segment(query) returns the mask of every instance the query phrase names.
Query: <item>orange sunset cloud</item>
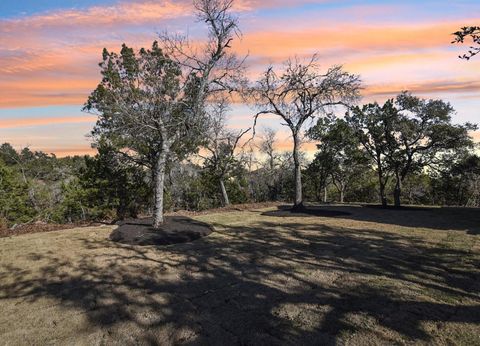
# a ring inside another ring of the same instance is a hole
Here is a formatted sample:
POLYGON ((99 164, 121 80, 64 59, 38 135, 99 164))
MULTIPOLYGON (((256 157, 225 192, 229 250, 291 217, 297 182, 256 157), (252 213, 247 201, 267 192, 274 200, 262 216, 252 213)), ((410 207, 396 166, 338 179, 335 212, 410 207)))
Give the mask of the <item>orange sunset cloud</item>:
MULTIPOLYGON (((306 28, 299 31, 285 30, 276 30, 262 31, 246 34, 241 44, 241 51, 248 51, 255 56, 279 57, 283 60, 285 53, 308 54, 318 51, 319 53, 344 47, 348 51, 360 51, 364 52, 369 50, 386 51, 449 46, 449 37, 463 22, 450 22, 448 23, 414 24, 392 25, 361 25, 323 26, 319 28, 306 28)), ((337 54, 336 59, 340 59, 337 54)))
POLYGON ((96 117, 89 115, 84 115, 86 116, 71 117, 53 118, 55 117, 47 118, 32 118, 10 119, 0 119, 0 129, 13 128, 33 126, 43 126, 55 124, 83 123, 93 123, 96 121, 96 117))
POLYGON ((44 152, 54 154, 58 157, 79 156, 87 155, 94 156, 97 152, 97 150, 87 146, 83 146, 85 147, 64 148, 60 149, 56 148, 40 148, 38 149, 44 152))
POLYGON ((61 10, 43 14, 36 15, 25 18, 6 20, 0 24, 0 32, 4 31, 8 32, 26 29, 39 29, 47 27, 57 27, 88 26, 117 25, 122 22, 122 25, 151 22, 157 22, 169 18, 176 18, 191 14, 191 3, 183 1, 147 1, 145 2, 128 2, 120 3, 114 6, 94 6, 84 10, 61 10))
MULTIPOLYGON (((429 61, 441 59, 453 52, 438 50, 449 45, 449 33, 459 26, 460 22, 401 25, 358 26, 348 25, 340 27, 322 26, 322 28, 307 28, 303 30, 285 32, 272 29, 246 33, 241 41, 235 42, 234 49, 240 54, 250 53, 250 63, 255 62, 255 71, 271 62, 278 62, 293 54, 300 55, 320 52, 323 64, 341 63, 348 60, 349 71, 360 74, 387 66, 397 66, 407 64, 414 59, 429 61), (366 55, 367 51, 378 51, 383 53, 366 55), (351 54, 357 55, 362 52, 362 56, 352 58, 351 54), (424 50, 428 48, 436 48, 434 52, 424 50), (387 56, 383 52, 391 52, 387 56)), ((102 46, 119 49, 121 42, 110 41, 102 44, 73 44, 70 49, 56 48, 45 50, 38 46, 28 53, 21 51, 7 56, 0 67, 0 73, 9 78, 0 81, 0 107, 9 107, 19 104, 24 106, 70 104, 82 104, 99 79, 96 63, 100 58, 102 46)), ((478 84, 474 81, 440 80, 418 83, 413 80, 418 86, 418 90, 424 90, 431 86, 430 92, 451 91, 477 88, 478 84)), ((372 94, 383 94, 401 90, 387 81, 389 86, 369 85, 372 94)), ((25 19, 27 21, 63 24, 54 19, 58 16, 54 14, 25 19)), ((71 20, 68 25, 81 24, 84 18, 101 10, 93 8, 89 12, 71 20)), ((136 15, 147 21, 153 17, 139 9, 136 15)), ((135 46, 150 45, 150 41, 143 36, 141 41, 135 41, 135 46)), ((175 7, 172 16, 183 7, 179 4, 168 3, 166 8, 175 7)), ((9 48, 14 50, 15 43, 0 39, 9 48)), ((130 10, 122 7, 116 12, 128 14, 130 10)), ((15 32, 27 30, 27 26, 15 27, 15 32)), ((140 4, 131 4, 133 9, 140 4)), ((152 40, 156 37, 152 31, 152 40)), ((390 78, 394 77, 394 70, 390 78)))

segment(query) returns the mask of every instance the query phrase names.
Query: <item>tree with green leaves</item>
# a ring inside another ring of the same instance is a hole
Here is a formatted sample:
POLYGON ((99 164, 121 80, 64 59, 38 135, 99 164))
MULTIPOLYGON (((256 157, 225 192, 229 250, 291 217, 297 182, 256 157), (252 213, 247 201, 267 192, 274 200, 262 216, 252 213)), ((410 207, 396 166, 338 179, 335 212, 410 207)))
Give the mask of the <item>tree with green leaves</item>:
POLYGON ((2 219, 6 220, 7 225, 11 225, 17 223, 21 223, 33 221, 36 215, 36 211, 29 197, 29 186, 24 182, 19 173, 14 167, 8 166, 0 159, 0 224, 2 219))
POLYGON ((476 130, 476 126, 468 123, 460 125, 451 123, 454 110, 450 104, 441 100, 424 100, 405 92, 394 99, 388 100, 382 107, 375 103, 356 108, 347 116, 347 120, 355 130, 356 134, 368 154, 376 164, 379 177, 382 205, 386 205, 384 190, 389 174, 394 180, 394 200, 395 206, 401 206, 401 194, 402 184, 407 176, 414 172, 421 172, 424 168, 434 169, 443 163, 449 157, 473 146, 473 142, 468 131, 476 130))
POLYGON ((203 49, 193 49, 187 38, 165 34, 160 37, 160 43, 154 42, 150 49, 141 49, 137 52, 123 44, 120 54, 104 50, 101 66, 102 79, 95 91, 90 96, 84 109, 98 115, 98 120, 92 134, 95 141, 106 141, 126 157, 149 168, 152 172, 155 200, 153 228, 160 228, 163 222, 163 202, 166 170, 168 160, 179 160, 188 154, 196 151, 203 140, 207 124, 207 118, 204 108, 208 98, 215 92, 224 90, 226 86, 241 70, 241 65, 232 54, 228 54, 232 40, 237 33, 237 19, 231 15, 232 0, 196 0, 194 4, 197 11, 198 18, 207 24, 209 37, 203 49))
POLYGON ((364 152, 360 148, 360 143, 353 130, 344 119, 330 117, 326 117, 318 120, 317 124, 308 130, 307 135, 312 139, 320 142, 317 146, 319 152, 317 153, 312 167, 316 167, 321 168, 319 176, 324 176, 324 188, 326 185, 329 176, 331 181, 337 190, 340 196, 340 203, 344 203, 345 195, 348 186, 366 170, 369 161, 364 152))
POLYGON ((7 165, 11 166, 17 164, 19 161, 19 156, 17 152, 10 143, 3 143, 0 147, 0 160, 1 160, 7 165))
POLYGON ((86 208, 93 218, 108 218, 113 210, 116 215, 111 215, 118 220, 122 220, 128 217, 135 217, 150 205, 151 195, 147 173, 144 167, 136 164, 130 160, 127 160, 112 147, 107 144, 101 144, 98 149, 98 154, 93 157, 85 157, 85 168, 80 171, 78 182, 81 188, 81 193, 84 197, 83 201, 79 198, 79 202, 84 202, 79 209, 86 208))
POLYGON ((457 161, 442 171, 436 173, 433 177, 432 189, 437 200, 444 204, 471 207, 480 207, 480 156, 472 154, 466 154, 458 159, 457 161))
POLYGON ((337 105, 350 105, 359 99, 360 81, 358 76, 345 72, 341 66, 330 67, 324 74, 320 70, 315 55, 310 61, 303 63, 297 59, 287 61, 282 72, 277 73, 273 67, 269 67, 252 89, 250 93, 254 100, 255 105, 258 111, 255 117, 255 123, 260 115, 273 114, 278 116, 284 121, 283 125, 287 126, 291 132, 293 143, 292 153, 294 162, 295 182, 295 188, 294 209, 303 209, 302 183, 300 159, 300 153, 301 137, 304 125, 307 121, 324 116, 332 112, 337 105))
POLYGON ((305 186, 306 194, 315 197, 316 201, 321 201, 323 196, 323 201, 327 203, 327 196, 325 192, 331 181, 331 175, 333 171, 333 153, 329 150, 324 150, 320 149, 315 155, 313 160, 302 173, 305 181, 305 186))
POLYGON ((388 100, 385 104, 381 106, 376 102, 353 108, 345 117, 346 121, 353 130, 358 140, 371 160, 377 175, 379 186, 379 194, 380 202, 383 207, 387 207, 386 187, 391 177, 391 171, 386 160, 386 154, 388 147, 388 142, 392 132, 394 119, 396 115, 396 110, 394 106, 393 100, 388 100))

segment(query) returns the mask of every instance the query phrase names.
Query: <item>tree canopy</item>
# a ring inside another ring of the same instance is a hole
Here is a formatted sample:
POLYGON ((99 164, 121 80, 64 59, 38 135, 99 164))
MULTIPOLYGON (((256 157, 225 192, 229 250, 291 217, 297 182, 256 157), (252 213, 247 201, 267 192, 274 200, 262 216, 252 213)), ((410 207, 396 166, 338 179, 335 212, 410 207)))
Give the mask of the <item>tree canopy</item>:
POLYGON ((451 123, 454 110, 450 104, 441 100, 424 100, 405 92, 388 101, 382 107, 376 103, 354 108, 346 118, 356 133, 366 152, 375 163, 379 178, 381 199, 385 206, 384 188, 390 176, 395 180, 395 205, 400 206, 401 186, 407 176, 415 171, 420 171, 426 168, 434 169, 444 162, 448 156, 456 155, 466 148, 471 148, 474 144, 468 132, 476 129, 475 125, 468 123, 459 125, 451 123))

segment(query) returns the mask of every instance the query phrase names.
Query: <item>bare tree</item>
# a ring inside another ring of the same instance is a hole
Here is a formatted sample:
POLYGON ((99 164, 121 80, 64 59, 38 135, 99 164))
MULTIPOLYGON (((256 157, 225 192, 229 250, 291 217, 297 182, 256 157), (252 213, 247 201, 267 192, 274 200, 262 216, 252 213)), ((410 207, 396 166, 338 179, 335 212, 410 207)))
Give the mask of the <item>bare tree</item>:
POLYGON ((204 146, 209 155, 204 156, 200 155, 204 160, 204 164, 206 168, 210 169, 216 180, 218 180, 225 206, 229 206, 230 202, 225 185, 225 180, 231 172, 241 161, 237 151, 241 138, 250 131, 250 128, 246 130, 241 130, 237 132, 227 129, 226 124, 226 113, 228 109, 228 105, 224 99, 215 104, 210 106, 210 120, 207 135, 207 140, 204 146))
POLYGON ((277 165, 277 155, 275 151, 276 133, 274 129, 266 127, 262 132, 261 139, 259 147, 260 151, 267 156, 267 166, 271 173, 274 171, 277 165))
POLYGON ((275 72, 273 67, 269 67, 253 88, 252 93, 258 112, 255 116, 255 124, 259 116, 266 114, 276 114, 284 121, 283 125, 287 126, 291 132, 293 140, 293 155, 295 171, 295 191, 294 208, 303 208, 300 156, 301 135, 304 123, 308 120, 331 113, 336 106, 343 105, 348 105, 354 102, 359 98, 360 80, 358 76, 345 72, 341 66, 335 66, 328 69, 326 73, 322 74, 317 63, 317 57, 313 56, 311 60, 304 64, 297 59, 289 60, 285 63, 284 70, 279 74, 275 72))
POLYGON ((102 65, 102 81, 90 97, 85 107, 86 111, 95 112, 99 118, 92 134, 97 141, 106 138, 125 156, 151 169, 154 186, 154 228, 160 228, 163 222, 163 200, 165 173, 168 160, 178 159, 196 150, 202 140, 207 125, 207 118, 204 107, 213 93, 223 91, 241 78, 236 78, 242 70, 242 61, 238 61, 234 55, 228 53, 232 40, 238 35, 237 20, 231 13, 233 0, 195 0, 194 4, 197 11, 198 20, 206 23, 209 35, 206 43, 200 48, 195 48, 190 42, 188 37, 164 34, 160 35, 160 43, 155 42, 150 50, 142 49, 137 53, 124 45, 120 54, 110 53, 104 49, 102 65))

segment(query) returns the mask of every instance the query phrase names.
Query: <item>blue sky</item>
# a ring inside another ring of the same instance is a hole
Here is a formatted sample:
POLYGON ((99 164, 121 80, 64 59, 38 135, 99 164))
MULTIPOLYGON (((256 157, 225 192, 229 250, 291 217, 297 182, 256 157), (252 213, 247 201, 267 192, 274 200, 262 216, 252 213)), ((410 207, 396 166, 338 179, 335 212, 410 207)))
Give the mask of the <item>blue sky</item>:
POLYGON ((102 6, 115 4, 117 0, 105 0, 101 1, 93 0, 80 0, 82 1, 74 0, 21 0, 17 1, 7 0, 3 0, 0 4, 0 11, 1 17, 6 18, 25 16, 62 9, 75 9, 80 10, 96 5, 102 6))

